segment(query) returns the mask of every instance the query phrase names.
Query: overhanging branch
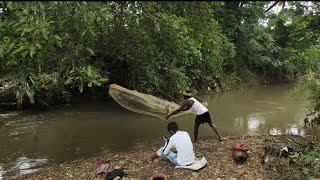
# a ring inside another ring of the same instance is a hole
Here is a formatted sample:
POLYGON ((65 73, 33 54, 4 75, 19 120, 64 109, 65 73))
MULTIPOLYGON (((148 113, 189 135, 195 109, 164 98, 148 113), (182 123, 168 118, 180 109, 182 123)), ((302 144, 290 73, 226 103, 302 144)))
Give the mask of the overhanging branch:
POLYGON ((275 1, 275 3, 273 3, 266 11, 265 9, 265 13, 269 11, 270 10, 280 2, 282 1, 275 1))

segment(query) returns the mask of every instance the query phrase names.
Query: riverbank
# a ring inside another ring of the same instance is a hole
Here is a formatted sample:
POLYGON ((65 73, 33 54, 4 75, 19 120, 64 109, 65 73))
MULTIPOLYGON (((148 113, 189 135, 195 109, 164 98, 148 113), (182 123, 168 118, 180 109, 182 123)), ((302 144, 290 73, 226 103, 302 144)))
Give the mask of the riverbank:
MULTIPOLYGON (((100 87, 96 87, 90 90, 85 91, 81 93, 76 90, 70 90, 66 91, 68 95, 64 96, 56 94, 55 90, 52 90, 35 98, 35 104, 31 104, 27 96, 24 97, 22 104, 18 106, 16 96, 16 88, 11 85, 12 84, 9 79, 5 78, 0 80, 3 84, 2 87, 0 84, 0 115, 5 112, 17 111, 31 109, 45 109, 56 108, 63 105, 68 104, 74 104, 91 101, 93 102, 100 101, 104 102, 109 101, 113 101, 113 98, 107 93, 108 89, 108 85, 104 85, 100 87)), ((196 95, 204 95, 211 94, 217 91, 223 91, 225 92, 233 90, 238 90, 261 85, 283 84, 292 83, 292 82, 284 80, 275 79, 271 79, 267 77, 261 75, 253 74, 247 77, 240 77, 233 74, 228 76, 222 77, 220 81, 219 79, 220 87, 216 82, 211 76, 208 76, 204 83, 196 90, 196 95)), ((182 99, 170 99, 174 101, 178 101, 182 99)), ((160 97, 159 98, 165 99, 168 97, 160 97)))
POLYGON ((185 169, 175 169, 174 165, 170 163, 167 159, 163 158, 156 160, 151 164, 145 163, 145 157, 152 152, 157 150, 158 147, 152 147, 133 152, 133 151, 102 154, 97 155, 89 158, 85 158, 59 164, 53 164, 45 167, 31 174, 20 176, 12 176, 7 179, 23 180, 30 179, 45 179, 58 180, 62 179, 66 180, 85 179, 103 179, 95 174, 96 169, 101 165, 97 161, 98 158, 109 159, 112 166, 118 166, 124 168, 128 175, 122 179, 139 180, 149 179, 154 173, 165 173, 170 180, 181 179, 196 180, 201 179, 205 180, 240 179, 250 180, 265 179, 285 179, 289 177, 292 179, 304 179, 304 176, 298 167, 293 166, 289 167, 288 159, 284 157, 278 156, 281 148, 286 147, 290 147, 296 150, 301 146, 301 142, 307 142, 315 140, 314 138, 289 135, 280 135, 276 136, 268 135, 257 135, 253 136, 233 136, 224 141, 220 142, 215 138, 199 140, 194 149, 197 157, 205 157, 208 163, 206 167, 198 171, 194 171, 185 169), (236 164, 231 157, 231 149, 235 143, 243 143, 247 145, 250 151, 248 160, 243 164, 236 164))

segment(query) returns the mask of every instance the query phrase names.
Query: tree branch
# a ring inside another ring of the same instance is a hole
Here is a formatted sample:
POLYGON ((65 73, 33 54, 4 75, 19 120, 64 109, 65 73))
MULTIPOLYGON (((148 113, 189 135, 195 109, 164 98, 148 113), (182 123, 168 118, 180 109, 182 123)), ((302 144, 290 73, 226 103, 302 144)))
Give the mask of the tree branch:
POLYGON ((265 13, 272 9, 273 7, 277 5, 280 1, 277 1, 271 5, 266 11, 265 9, 265 13))

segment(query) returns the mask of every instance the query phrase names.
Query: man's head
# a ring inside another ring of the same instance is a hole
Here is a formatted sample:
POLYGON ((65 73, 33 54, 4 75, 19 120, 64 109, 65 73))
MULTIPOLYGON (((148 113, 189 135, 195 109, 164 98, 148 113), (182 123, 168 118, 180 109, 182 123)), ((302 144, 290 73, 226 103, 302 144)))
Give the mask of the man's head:
POLYGON ((188 99, 188 98, 192 97, 192 92, 189 90, 187 90, 183 92, 184 99, 188 99))
POLYGON ((175 122, 170 122, 167 127, 167 129, 171 134, 175 134, 179 129, 177 123, 175 122))

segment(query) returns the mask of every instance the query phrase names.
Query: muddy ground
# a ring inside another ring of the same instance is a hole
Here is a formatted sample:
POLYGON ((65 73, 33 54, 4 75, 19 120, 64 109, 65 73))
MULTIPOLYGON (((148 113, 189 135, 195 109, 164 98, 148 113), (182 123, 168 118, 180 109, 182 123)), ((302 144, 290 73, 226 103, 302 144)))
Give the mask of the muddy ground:
POLYGON ((122 179, 127 180, 146 180, 156 173, 162 173, 166 174, 168 180, 237 180, 248 180, 271 179, 287 179, 281 175, 282 171, 278 169, 280 163, 286 164, 287 160, 285 157, 273 158, 267 155, 265 150, 269 147, 273 146, 274 150, 278 151, 284 147, 293 147, 303 140, 301 136, 283 135, 278 136, 266 135, 257 135, 253 136, 238 136, 230 137, 226 140, 221 142, 213 138, 200 140, 194 147, 197 158, 205 157, 208 163, 203 169, 196 171, 184 169, 178 169, 165 158, 156 159, 154 163, 150 164, 146 163, 145 158, 147 155, 157 150, 160 147, 152 147, 133 152, 123 152, 102 154, 89 158, 77 160, 60 164, 53 164, 45 167, 34 173, 26 175, 8 177, 8 179, 35 180, 39 179, 56 180, 85 180, 100 180, 104 178, 96 175, 96 169, 101 165, 97 161, 98 158, 110 159, 110 163, 113 167, 118 166, 123 168, 128 175, 122 179), (231 149, 235 143, 244 143, 250 148, 249 157, 244 164, 238 164, 233 161, 231 154, 231 149))

